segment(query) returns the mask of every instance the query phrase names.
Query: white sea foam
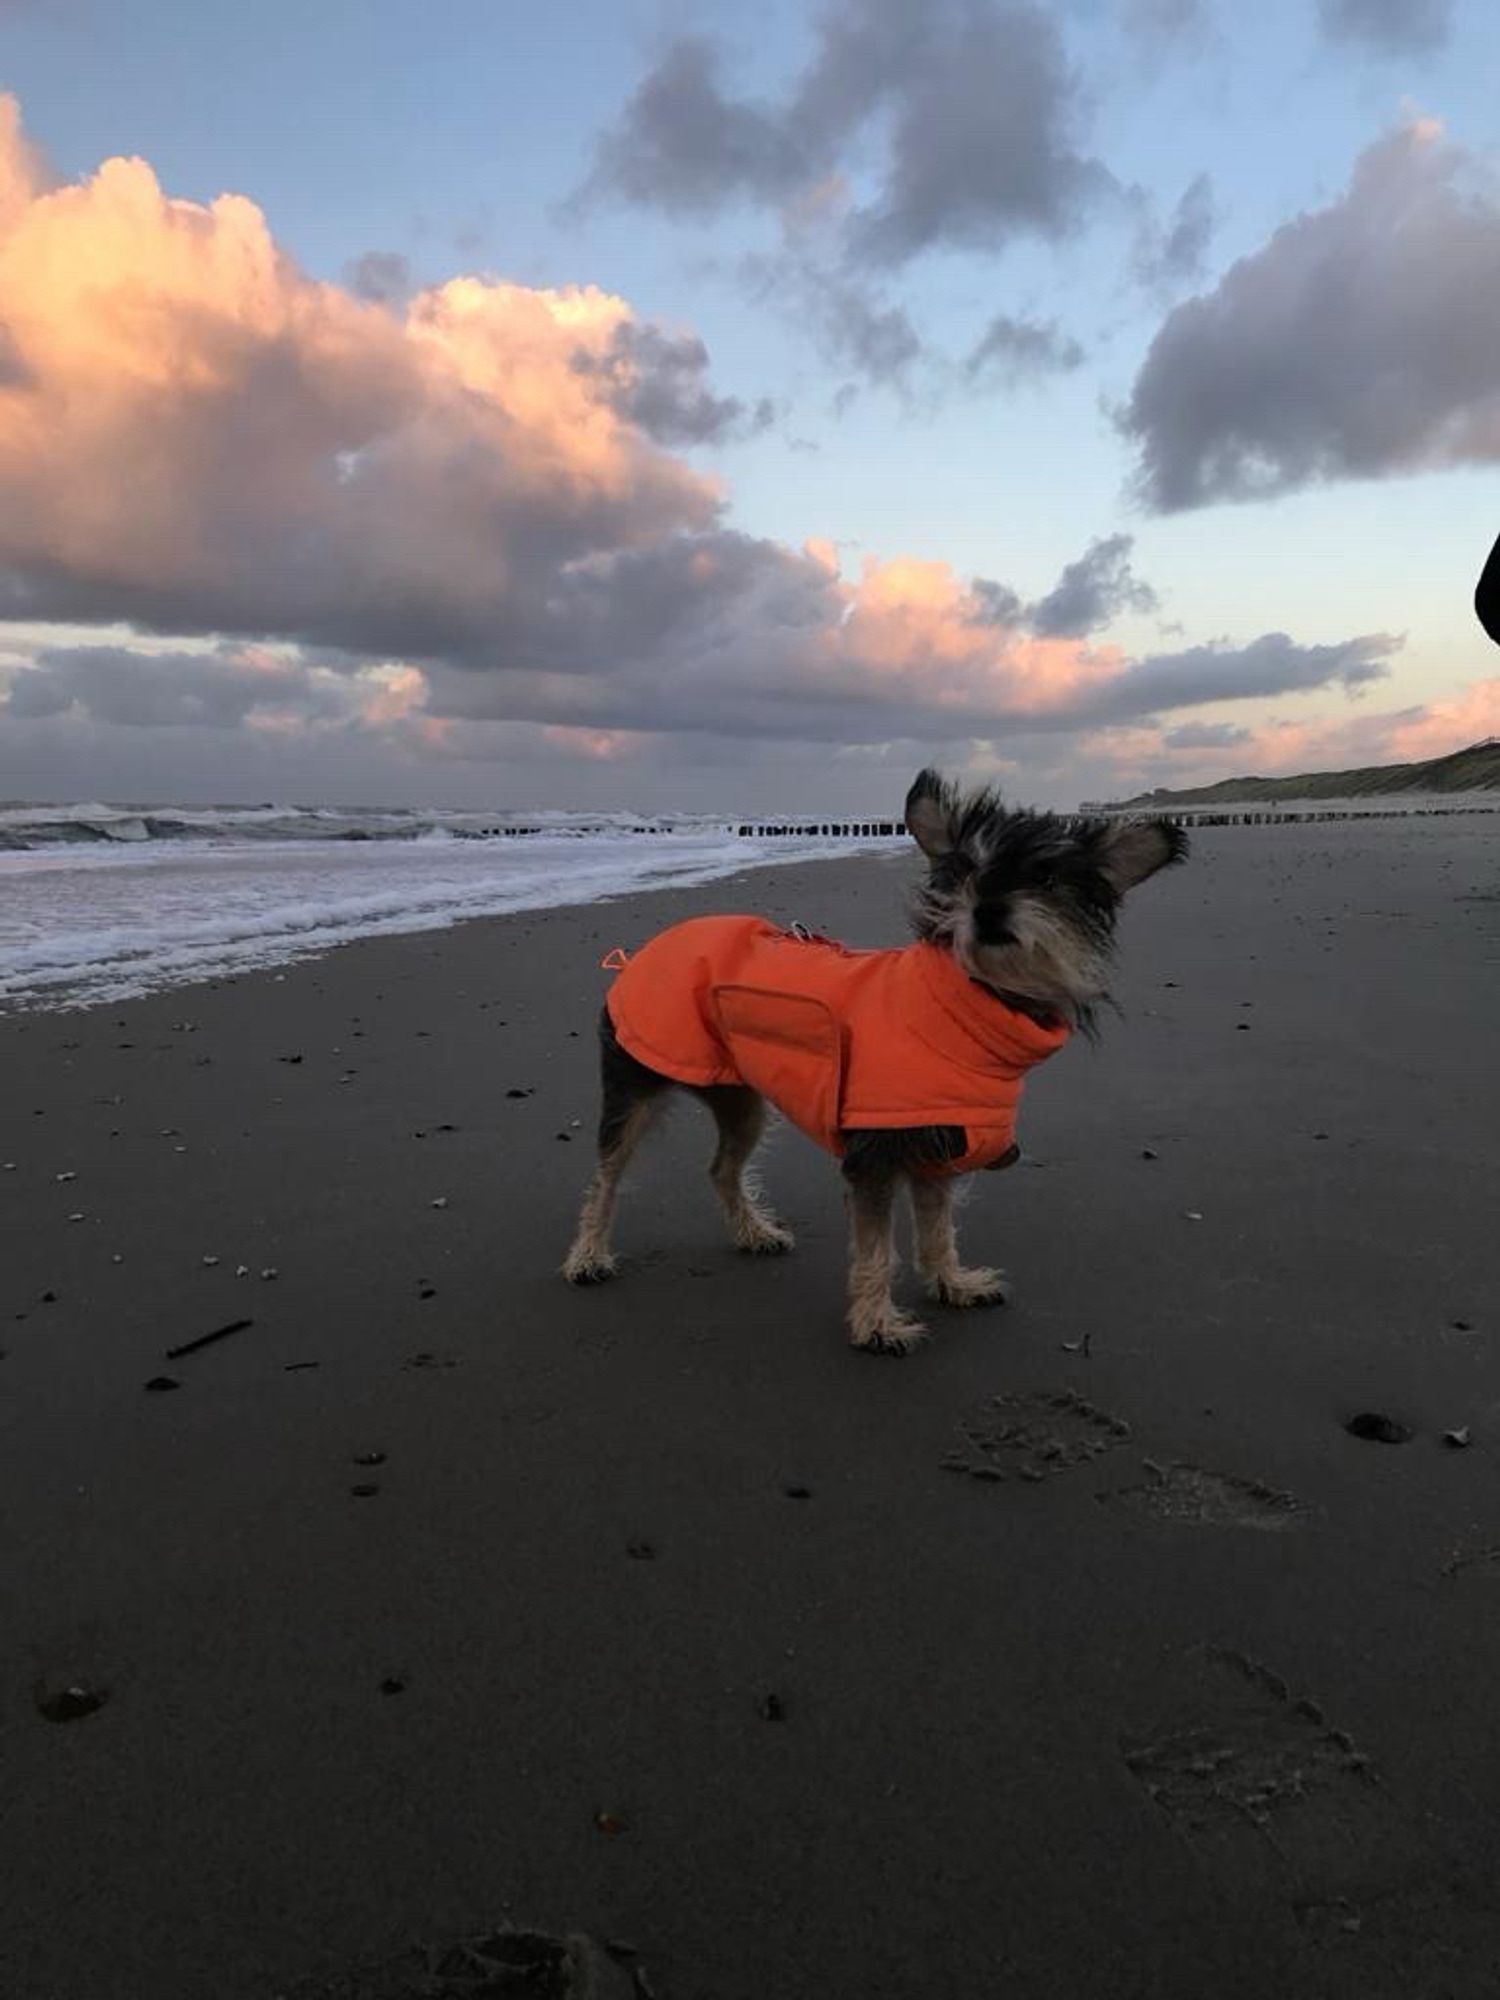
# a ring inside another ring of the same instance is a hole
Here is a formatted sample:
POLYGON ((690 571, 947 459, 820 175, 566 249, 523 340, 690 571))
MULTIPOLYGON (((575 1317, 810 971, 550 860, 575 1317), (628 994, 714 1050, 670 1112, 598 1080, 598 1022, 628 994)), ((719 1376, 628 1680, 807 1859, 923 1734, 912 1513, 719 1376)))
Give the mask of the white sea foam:
POLYGON ((0 1009, 53 1008, 118 1000, 166 987, 292 962, 356 938, 439 929, 469 917, 594 902, 636 890, 701 884, 768 862, 785 863, 895 845, 890 839, 827 839, 790 830, 776 838, 743 838, 725 823, 682 825, 678 832, 642 832, 647 823, 621 814, 614 831, 570 831, 565 815, 549 815, 554 829, 522 838, 469 839, 421 814, 407 838, 234 840, 215 814, 216 840, 128 838, 0 853, 0 1009))

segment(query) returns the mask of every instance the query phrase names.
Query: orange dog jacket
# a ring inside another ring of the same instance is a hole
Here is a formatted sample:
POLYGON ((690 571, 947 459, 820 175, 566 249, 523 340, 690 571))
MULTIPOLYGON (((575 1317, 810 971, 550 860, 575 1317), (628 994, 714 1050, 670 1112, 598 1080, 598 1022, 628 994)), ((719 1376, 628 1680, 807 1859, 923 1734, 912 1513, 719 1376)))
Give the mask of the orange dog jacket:
POLYGON ((956 1174, 1002 1163, 1015 1152, 1015 1121, 1026 1071, 1056 1052, 1070 1036, 1067 1025, 1044 1026, 1010 1008, 964 972, 948 952, 920 941, 902 949, 852 950, 831 940, 783 931, 762 918, 728 916, 694 919, 664 930, 629 958, 606 998, 618 1042, 635 1058, 660 1074, 689 1085, 749 1084, 818 1145, 841 1154, 840 1130, 958 1125, 965 1131, 966 1151, 932 1171, 956 1174))

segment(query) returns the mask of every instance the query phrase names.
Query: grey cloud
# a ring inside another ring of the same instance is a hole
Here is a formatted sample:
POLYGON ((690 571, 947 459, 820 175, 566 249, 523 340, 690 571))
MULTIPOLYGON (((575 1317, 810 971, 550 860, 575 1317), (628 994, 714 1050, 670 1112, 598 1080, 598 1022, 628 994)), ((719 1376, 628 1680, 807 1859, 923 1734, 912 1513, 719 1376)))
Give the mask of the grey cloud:
POLYGON ((305 718, 339 712, 340 705, 313 683, 304 664, 288 660, 254 665, 228 647, 213 653, 148 653, 122 646, 55 648, 39 653, 36 663, 14 675, 3 711, 12 719, 30 721, 74 711, 92 721, 139 728, 177 727, 234 728, 256 709, 293 709, 305 718))
POLYGON ((1034 632, 1043 637, 1080 637, 1109 623, 1121 610, 1150 611, 1158 607, 1156 592, 1133 576, 1128 562, 1134 539, 1120 534, 1093 542, 1083 557, 1066 566, 1054 590, 1030 608, 1027 617, 1034 632))
POLYGON ((1160 49, 1180 49, 1184 43, 1195 44, 1205 40, 1212 24, 1204 0, 1128 0, 1124 15, 1124 25, 1130 34, 1160 49))
MULTIPOLYGON (((1242 648, 1207 646, 1142 659, 1102 683, 1085 683, 1073 702, 1040 713, 1012 687, 1005 665, 1008 630, 1018 628, 1016 593, 989 579, 973 587, 981 611, 971 624, 997 630, 993 656, 980 646, 963 666, 925 650, 919 629, 900 668, 893 670, 887 642, 865 657, 855 624, 843 625, 847 599, 825 566, 798 550, 717 528, 547 567, 493 606, 483 631, 444 651, 431 643, 403 650, 426 659, 431 714, 466 721, 510 721, 671 733, 735 733, 778 741, 875 742, 902 735, 950 740, 956 730, 1050 736, 1209 703, 1340 685, 1351 691, 1378 677, 1397 641, 1377 636, 1310 648, 1270 633, 1242 648)), ((340 635, 271 676, 226 646, 208 663, 201 655, 140 655, 105 647, 55 652, 13 678, 10 715, 17 720, 68 711, 115 723, 233 726, 261 705, 308 716, 343 714, 338 687, 313 668, 359 665, 361 643, 340 635)), ((1074 598, 1074 620, 1125 586, 1124 537, 1096 545, 1044 604, 1074 598)))
POLYGON ((963 364, 965 375, 972 381, 999 377, 1012 385, 1024 378, 1050 373, 1069 372, 1079 367, 1086 357, 1083 348, 1070 337, 1062 334, 1055 322, 1044 323, 1002 315, 994 318, 963 364))
POLYGON ((779 206, 808 193, 843 161, 852 164, 868 130, 884 141, 874 198, 846 218, 844 246, 854 261, 894 267, 933 247, 996 249, 1021 233, 1060 238, 1075 229, 1092 201, 1115 185, 1106 169, 1077 149, 1078 91, 1057 27, 1046 9, 1023 0, 835 0, 822 14, 817 51, 781 104, 761 105, 727 95, 719 85, 717 51, 699 36, 678 40, 637 87, 616 127, 601 138, 584 200, 606 192, 677 215, 711 216, 735 199, 779 206))
POLYGON ((904 306, 891 303, 874 282, 846 270, 832 271, 797 247, 774 255, 754 255, 741 261, 740 277, 756 302, 772 301, 792 315, 832 364, 851 373, 856 382, 844 385, 835 400, 834 414, 841 417, 854 400, 857 386, 891 391, 909 408, 935 409, 952 395, 983 395, 1079 368, 1087 357, 1082 347, 1056 324, 1002 314, 995 316, 961 363, 949 360, 925 339, 904 306))
POLYGON ((718 84, 718 53, 704 37, 690 36, 678 40, 644 78, 628 102, 619 125, 599 141, 594 169, 579 198, 585 202, 608 190, 636 203, 682 216, 708 216, 735 199, 780 200, 808 178, 811 168, 777 112, 727 98, 718 84))
POLYGON ((1196 279, 1202 274, 1216 221, 1211 180, 1207 173, 1197 175, 1179 199, 1171 219, 1164 227, 1148 212, 1138 227, 1131 253, 1131 271, 1136 281, 1152 292, 1170 292, 1196 279))
POLYGON ((364 253, 350 262, 345 268, 345 281, 357 295, 369 301, 394 306, 404 303, 414 287, 408 259, 401 253, 375 250, 364 253))
POLYGON ((1403 642, 1386 634, 1365 635, 1333 644, 1301 646, 1284 633, 1270 632, 1240 649, 1209 645, 1140 660, 1092 694, 1085 705, 1092 720, 1120 721, 1210 701, 1247 699, 1340 686, 1348 693, 1383 677, 1390 671, 1384 662, 1403 642))
POLYGON ((31 370, 17 345, 10 328, 0 320, 0 392, 10 389, 22 389, 30 385, 34 378, 31 370))
POLYGON ((826 342, 838 360, 857 369, 866 382, 888 385, 904 383, 925 354, 923 344, 904 308, 885 305, 855 284, 835 283, 824 288, 819 306, 826 342))
POLYGON ((1235 264, 1212 292, 1182 303, 1160 326, 1116 424, 1139 448, 1136 491, 1154 512, 1180 511, 1222 500, 1264 498, 1321 480, 1370 477, 1500 459, 1500 346, 1495 343, 1493 301, 1500 293, 1500 211, 1492 197, 1465 188, 1466 155, 1414 126, 1385 137, 1362 154, 1343 198, 1280 228, 1263 248, 1235 264))
POLYGON ((1024 611, 1022 600, 1014 590, 991 579, 976 578, 971 587, 971 593, 978 602, 979 610, 974 622, 983 625, 1012 626, 1021 622, 1024 611))
POLYGON ((1021 233, 1060 239, 1076 230, 1088 205, 1114 185, 1105 168, 1076 152, 1069 127, 1074 123, 1073 86, 1056 26, 1047 14, 1032 6, 974 6, 959 11, 931 8, 949 17, 889 81, 894 116, 887 178, 876 203, 851 217, 850 247, 855 255, 883 265, 898 264, 933 246, 994 250, 1021 233))
MULTIPOLYGON (((903 740, 1054 739, 1209 704, 1335 686, 1354 690, 1379 677, 1398 642, 1378 634, 1310 648, 1271 632, 1242 647, 1212 645, 1143 658, 1103 682, 1084 678, 1072 699, 1041 712, 1005 667, 1016 594, 991 581, 974 588, 991 612, 997 640, 957 663, 942 632, 929 654, 919 625, 899 666, 892 665, 888 630, 865 653, 858 618, 845 624, 846 597, 822 562, 770 542, 718 529, 552 571, 543 588, 512 609, 488 656, 429 661, 427 715, 453 727, 442 754, 485 756, 483 731, 501 725, 559 725, 688 739, 713 737, 831 751, 903 740)), ((144 655, 123 647, 54 649, 12 676, 10 705, 0 711, 13 733, 114 724, 142 736, 153 726, 200 726, 217 739, 262 709, 330 724, 336 736, 368 735, 347 679, 360 658, 316 649, 269 663, 222 644, 213 655, 144 655)), ((426 758, 434 745, 406 736, 399 722, 384 730, 384 740, 426 758)))
POLYGON ((702 341, 694 336, 671 337, 652 326, 626 322, 617 331, 607 354, 599 358, 581 349, 572 364, 577 371, 603 380, 611 407, 662 446, 722 443, 760 433, 774 420, 774 406, 763 397, 752 408, 737 398, 712 396, 704 383, 710 359, 702 341))
MULTIPOLYGON (((1272 632, 1240 648, 1212 645, 1142 659, 1102 683, 1085 682, 1072 702, 1041 713, 1011 688, 1004 669, 1005 630, 1018 600, 1004 585, 984 580, 974 592, 990 613, 971 622, 998 628, 993 667, 980 650, 956 675, 941 659, 924 657, 918 637, 900 671, 882 654, 863 657, 857 635, 842 649, 832 645, 846 603, 823 566, 779 545, 722 530, 652 549, 629 551, 566 578, 528 631, 514 667, 488 672, 456 665, 433 668, 430 713, 474 719, 537 721, 591 728, 744 734, 748 737, 858 742, 997 730, 1017 735, 1055 735, 1209 703, 1338 686, 1353 690, 1385 673, 1384 659, 1400 642, 1378 634, 1310 648, 1272 632)), ((1104 542, 1080 564, 1106 596, 1125 576, 1123 552, 1104 542)))
POLYGON ((739 679, 756 680, 836 624, 842 606, 827 569, 800 552, 729 529, 693 536, 677 536, 553 574, 546 597, 526 606, 514 653, 588 685, 635 669, 668 682, 680 673, 714 693, 739 679))
POLYGON ((1192 723, 1164 732, 1162 739, 1164 747, 1172 749, 1225 748, 1252 740, 1253 732, 1241 726, 1227 723, 1192 723))
POLYGON ((1318 0, 1317 10, 1320 29, 1329 40, 1340 44, 1361 44, 1386 54, 1422 53, 1439 47, 1448 39, 1452 18, 1451 0, 1318 0))
MULTIPOLYGON (((867 280, 831 269, 801 248, 793 247, 774 255, 754 254, 740 261, 739 275, 749 295, 759 304, 768 300, 791 315, 835 366, 853 371, 863 385, 893 390, 904 399, 912 398, 920 382, 931 391, 941 373, 941 365, 929 350, 904 307, 890 304, 867 280)), ((843 407, 854 398, 845 394, 843 407)))

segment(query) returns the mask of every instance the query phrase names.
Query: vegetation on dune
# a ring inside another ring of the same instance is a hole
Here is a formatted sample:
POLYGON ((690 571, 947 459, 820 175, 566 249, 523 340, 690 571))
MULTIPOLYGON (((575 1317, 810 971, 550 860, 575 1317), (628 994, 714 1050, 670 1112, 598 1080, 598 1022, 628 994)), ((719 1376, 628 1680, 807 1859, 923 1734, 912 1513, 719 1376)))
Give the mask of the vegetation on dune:
POLYGON ((1489 738, 1451 754, 1425 762, 1271 778, 1248 775, 1226 779, 1205 787, 1176 790, 1161 787, 1117 803, 1131 808, 1259 801, 1354 798, 1412 792, 1438 794, 1500 789, 1500 738, 1489 738))

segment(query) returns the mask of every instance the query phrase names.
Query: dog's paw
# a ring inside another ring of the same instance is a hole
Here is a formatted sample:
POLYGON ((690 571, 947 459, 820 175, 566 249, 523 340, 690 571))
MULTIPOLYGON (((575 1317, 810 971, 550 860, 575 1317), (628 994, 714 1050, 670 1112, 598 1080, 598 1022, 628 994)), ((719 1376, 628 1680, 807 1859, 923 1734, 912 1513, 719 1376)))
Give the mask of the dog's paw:
POLYGON ((742 1222, 735 1232, 736 1247, 743 1252, 754 1255, 779 1255, 789 1253, 795 1248, 796 1239, 792 1231, 772 1216, 763 1215, 742 1222))
POLYGON ((850 1343, 864 1352, 898 1357, 906 1355, 914 1347, 930 1337, 928 1327, 914 1316, 892 1305, 880 1313, 851 1320, 849 1336, 850 1343))
POLYGON ((603 1283, 616 1276, 618 1267, 613 1255, 574 1251, 570 1253, 562 1268, 562 1274, 569 1283, 576 1285, 591 1285, 603 1283))
POLYGON ((957 1308, 989 1307, 1008 1303, 1012 1295, 1012 1288, 1001 1271, 984 1267, 972 1269, 961 1269, 944 1278, 936 1278, 931 1286, 932 1296, 945 1305, 957 1308))

